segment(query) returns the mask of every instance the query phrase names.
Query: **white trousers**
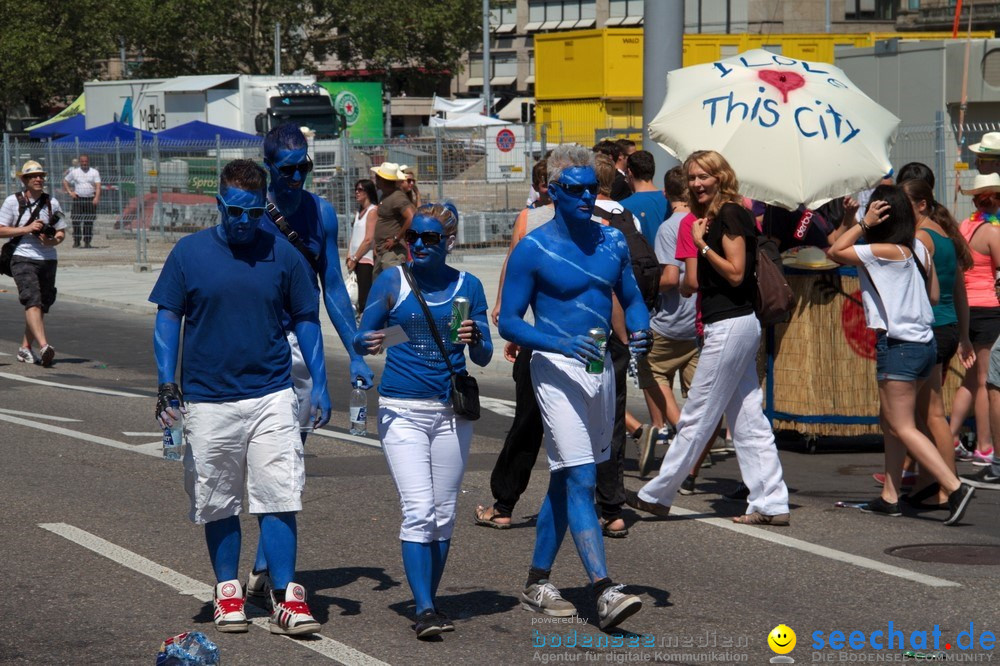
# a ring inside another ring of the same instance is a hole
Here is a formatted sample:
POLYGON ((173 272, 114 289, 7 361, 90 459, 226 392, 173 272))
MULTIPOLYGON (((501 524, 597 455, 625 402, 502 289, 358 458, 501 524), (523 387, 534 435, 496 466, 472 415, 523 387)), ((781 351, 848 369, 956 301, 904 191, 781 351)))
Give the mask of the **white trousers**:
POLYGON ((399 493, 403 519, 399 534, 400 540, 423 543, 450 539, 454 528, 457 500, 468 456, 473 428, 470 421, 455 416, 452 407, 433 400, 409 400, 381 397, 379 401, 378 430, 390 472, 399 493))
POLYGON ((743 480, 749 489, 747 514, 757 511, 766 515, 788 513, 788 496, 772 430, 763 413, 763 396, 756 370, 756 356, 760 341, 761 329, 757 318, 752 314, 706 325, 704 342, 696 372, 677 426, 677 433, 664 458, 658 476, 643 486, 638 495, 642 500, 669 506, 720 420, 725 413, 732 433, 736 454, 743 480))

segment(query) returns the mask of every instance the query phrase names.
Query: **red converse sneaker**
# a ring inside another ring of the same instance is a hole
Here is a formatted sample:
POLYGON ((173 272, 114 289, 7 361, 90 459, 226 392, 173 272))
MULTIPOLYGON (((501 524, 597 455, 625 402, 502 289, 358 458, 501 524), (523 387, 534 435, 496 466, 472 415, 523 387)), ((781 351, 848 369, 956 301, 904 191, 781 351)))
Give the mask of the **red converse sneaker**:
POLYGON ((301 635, 319 632, 320 625, 314 618, 305 602, 306 593, 302 585, 293 582, 288 584, 283 594, 272 589, 271 594, 273 609, 270 617, 269 628, 271 633, 286 635, 301 635), (278 599, 283 596, 283 600, 278 599))
POLYGON ((214 599, 214 620, 217 631, 227 633, 242 633, 248 631, 248 621, 245 613, 243 592, 239 581, 235 579, 218 583, 215 588, 214 599))

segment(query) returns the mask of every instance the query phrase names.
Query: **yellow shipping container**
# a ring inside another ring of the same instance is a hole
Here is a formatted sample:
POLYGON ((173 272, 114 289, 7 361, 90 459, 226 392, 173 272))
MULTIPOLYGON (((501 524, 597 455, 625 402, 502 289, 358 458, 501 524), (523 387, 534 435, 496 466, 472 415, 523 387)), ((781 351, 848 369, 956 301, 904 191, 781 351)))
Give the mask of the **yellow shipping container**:
MULTIPOLYGON (((639 28, 607 28, 535 35, 536 80, 535 89, 537 127, 547 127, 548 140, 555 142, 576 142, 589 145, 606 136, 625 136, 638 142, 642 141, 642 82, 643 30, 639 28)), ((683 66, 708 63, 752 49, 763 48, 792 58, 833 63, 837 46, 871 47, 876 41, 894 38, 909 40, 935 40, 950 39, 951 33, 933 32, 909 32, 903 33, 793 34, 688 34, 683 37, 683 66)), ((994 38, 994 31, 978 31, 971 34, 974 39, 994 38)))

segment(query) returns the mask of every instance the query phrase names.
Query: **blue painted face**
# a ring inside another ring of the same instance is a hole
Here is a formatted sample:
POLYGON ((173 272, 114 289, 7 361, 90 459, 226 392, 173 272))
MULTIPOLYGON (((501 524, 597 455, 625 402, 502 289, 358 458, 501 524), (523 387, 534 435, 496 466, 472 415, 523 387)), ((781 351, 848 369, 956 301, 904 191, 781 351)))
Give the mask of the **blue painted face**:
POLYGON ((557 211, 567 223, 581 222, 589 222, 595 205, 598 183, 594 169, 590 166, 565 168, 558 181, 549 183, 549 195, 553 200, 557 211))
POLYGON ((278 150, 276 155, 267 157, 266 163, 272 184, 279 190, 286 188, 299 190, 303 187, 306 176, 312 168, 312 163, 309 159, 307 147, 295 149, 284 149, 278 150))
POLYGON ((265 205, 266 199, 263 191, 251 192, 235 187, 228 187, 220 192, 217 201, 222 226, 226 240, 231 244, 236 245, 248 244, 254 240, 261 217, 260 212, 265 205))
POLYGON ((405 239, 410 250, 414 265, 428 268, 444 266, 448 251, 447 247, 451 239, 444 234, 444 230, 439 220, 419 214, 414 217, 410 228, 405 235, 405 239))

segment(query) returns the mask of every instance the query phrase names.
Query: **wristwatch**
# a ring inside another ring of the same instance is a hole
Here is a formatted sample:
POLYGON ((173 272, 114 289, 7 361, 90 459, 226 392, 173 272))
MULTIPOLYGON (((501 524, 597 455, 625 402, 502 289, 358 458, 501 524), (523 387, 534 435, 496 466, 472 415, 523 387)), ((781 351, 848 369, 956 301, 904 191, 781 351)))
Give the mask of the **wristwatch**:
POLYGON ((699 250, 699 254, 704 257, 707 257, 707 254, 710 249, 710 248, 707 244, 699 250))

